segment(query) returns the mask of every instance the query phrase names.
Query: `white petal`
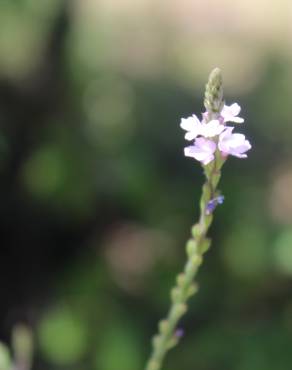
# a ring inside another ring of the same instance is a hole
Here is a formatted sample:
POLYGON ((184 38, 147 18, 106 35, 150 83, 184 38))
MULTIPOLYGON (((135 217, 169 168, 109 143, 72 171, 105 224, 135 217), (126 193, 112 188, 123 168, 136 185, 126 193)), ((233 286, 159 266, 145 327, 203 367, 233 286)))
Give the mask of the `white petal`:
POLYGON ((244 153, 249 150, 251 146, 248 140, 246 140, 244 135, 242 134, 237 134, 239 133, 232 134, 232 129, 230 128, 224 132, 220 135, 219 140, 218 146, 219 150, 225 154, 229 154, 240 158, 244 158, 248 157, 244 153))
POLYGON ((201 162, 205 165, 206 165, 212 161, 214 160, 214 155, 212 154, 210 154, 204 158, 201 162))
POLYGON ((223 117, 225 123, 226 122, 231 122, 240 123, 244 122, 244 119, 240 117, 237 117, 241 110, 240 106, 236 103, 233 103, 233 104, 229 106, 225 105, 224 106, 221 112, 221 117, 223 117))
POLYGON ((198 147, 194 146, 191 146, 184 148, 184 152, 185 156, 191 157, 197 159, 195 160, 201 161, 205 159, 206 157, 210 155, 210 153, 204 151, 199 149, 198 147))
POLYGON ((194 140, 198 135, 199 134, 197 130, 192 130, 194 131, 190 131, 185 134, 185 139, 189 141, 194 140))
POLYGON ((206 124, 202 124, 202 129, 201 131, 203 136, 206 137, 213 137, 219 135, 225 128, 225 126, 221 124, 220 123, 218 120, 212 120, 206 124))
POLYGON ((216 145, 213 141, 200 137, 195 140, 195 145, 184 148, 184 152, 185 156, 191 157, 203 163, 203 164, 207 164, 213 160, 214 158, 214 153, 216 149, 216 145))
POLYGON ((233 116, 237 116, 240 112, 241 111, 241 107, 236 103, 234 103, 227 108, 229 108, 231 113, 233 116))
POLYGON ((185 147, 184 150, 184 155, 188 157, 193 157, 192 151, 191 150, 192 146, 188 146, 190 147, 185 147))
POLYGON ((234 153, 232 154, 231 152, 231 156, 232 155, 239 158, 247 158, 247 155, 246 154, 234 153))
POLYGON ((240 117, 232 117, 230 116, 227 120, 227 121, 232 122, 239 123, 243 123, 244 121, 244 119, 240 117))
POLYGON ((203 137, 202 137, 195 139, 195 143, 194 147, 199 149, 202 150, 209 152, 214 153, 216 149, 216 143, 211 140, 209 140, 203 137))
POLYGON ((190 131, 197 127, 200 123, 199 119, 194 115, 187 118, 182 118, 180 123, 180 127, 185 130, 188 131, 190 131))
POLYGON ((181 128, 187 131, 190 131, 193 127, 193 123, 191 119, 190 119, 191 117, 187 118, 188 119, 183 118, 181 119, 180 126, 181 128))
POLYGON ((228 127, 230 126, 226 127, 224 131, 220 134, 219 138, 219 142, 224 140, 228 138, 230 135, 231 137, 232 132, 234 128, 235 127, 228 127))
POLYGON ((185 155, 193 158, 205 164, 209 163, 210 162, 214 159, 214 155, 212 153, 201 151, 197 151, 195 152, 191 150, 187 153, 187 155, 185 151, 185 155))

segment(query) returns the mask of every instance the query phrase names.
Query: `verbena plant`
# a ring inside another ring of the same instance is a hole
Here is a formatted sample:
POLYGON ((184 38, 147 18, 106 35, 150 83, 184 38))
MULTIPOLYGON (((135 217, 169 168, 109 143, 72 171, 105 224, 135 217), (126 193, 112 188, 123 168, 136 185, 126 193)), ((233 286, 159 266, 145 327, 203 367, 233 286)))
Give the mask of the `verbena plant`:
MULTIPOLYGON (((184 148, 184 155, 200 162, 203 168, 206 180, 203 186, 200 204, 200 215, 198 223, 192 226, 190 239, 186 243, 187 258, 183 271, 177 276, 175 285, 171 291, 171 304, 166 318, 160 321, 158 325, 158 332, 153 339, 153 350, 144 370, 161 370, 166 353, 178 343, 183 334, 183 330, 177 326, 180 320, 187 310, 187 303, 190 297, 196 293, 198 289, 195 279, 199 267, 202 263, 205 252, 210 248, 211 240, 206 236, 213 219, 213 213, 218 204, 222 204, 224 197, 217 188, 220 179, 222 166, 230 155, 240 158, 247 158, 246 152, 252 147, 243 134, 233 133, 234 127, 227 125, 228 121, 239 125, 244 122, 243 118, 239 117, 240 107, 236 102, 229 106, 224 103, 221 71, 216 68, 211 73, 206 87, 204 103, 206 110, 202 115, 202 120, 198 119, 196 115, 186 118, 182 118, 180 125, 182 129, 186 131, 184 138, 192 144, 184 148)), ((12 338, 13 356, 11 356, 9 349, 4 344, 0 343, 0 370, 14 370, 18 369, 27 370, 31 369, 33 347, 31 333, 29 329, 23 326, 17 326, 14 331, 12 338)))
POLYGON ((200 215, 198 223, 192 226, 190 239, 186 242, 186 251, 187 257, 183 271, 177 276, 175 285, 171 290, 171 304, 166 318, 160 321, 158 325, 158 332, 152 340, 153 350, 144 370, 161 370, 166 353, 177 344, 184 333, 178 326, 178 322, 188 309, 187 303, 190 297, 196 293, 198 289, 195 278, 200 265, 202 264, 205 252, 210 248, 211 240, 206 236, 213 219, 213 212, 218 204, 222 203, 224 199, 217 187, 220 179, 222 166, 230 155, 240 158, 247 158, 246 152, 251 149, 251 145, 244 135, 239 133, 233 133, 234 127, 227 124, 242 124, 245 120, 237 115, 240 113, 240 107, 236 102, 229 106, 225 104, 223 96, 222 76, 220 71, 217 67, 211 73, 206 86, 204 104, 206 110, 202 115, 202 120, 198 119, 196 115, 181 119, 180 127, 186 131, 185 138, 193 144, 184 148, 184 155, 200 162, 204 170, 205 178, 200 203, 200 215))

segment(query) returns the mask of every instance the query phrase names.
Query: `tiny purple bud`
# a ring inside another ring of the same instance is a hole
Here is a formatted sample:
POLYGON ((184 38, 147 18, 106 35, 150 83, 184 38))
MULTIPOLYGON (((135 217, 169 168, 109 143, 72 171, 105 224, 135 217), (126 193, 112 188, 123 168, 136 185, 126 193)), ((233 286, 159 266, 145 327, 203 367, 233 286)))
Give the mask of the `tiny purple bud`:
POLYGON ((207 215, 211 214, 214 210, 215 209, 217 204, 216 203, 215 199, 213 199, 209 201, 207 205, 206 210, 207 215))
POLYGON ((210 200, 207 205, 206 210, 206 214, 208 215, 212 213, 215 209, 218 204, 222 204, 224 200, 224 196, 222 195, 220 195, 210 200))
POLYGON ((175 334, 175 337, 179 338, 183 337, 184 333, 184 330, 182 328, 178 328, 178 330, 177 328, 174 334, 175 334))
POLYGON ((217 200, 218 204, 223 204, 224 200, 224 196, 222 195, 221 195, 217 197, 217 200))

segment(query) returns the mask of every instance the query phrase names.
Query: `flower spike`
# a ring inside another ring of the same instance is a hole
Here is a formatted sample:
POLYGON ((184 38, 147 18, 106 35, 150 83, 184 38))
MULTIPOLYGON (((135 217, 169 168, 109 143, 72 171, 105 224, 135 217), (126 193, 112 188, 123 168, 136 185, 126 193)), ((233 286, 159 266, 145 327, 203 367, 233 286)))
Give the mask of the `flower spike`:
POLYGON ((164 359, 168 351, 180 342, 183 332, 178 325, 181 318, 186 312, 188 308, 187 303, 190 297, 198 292, 198 286, 195 279, 199 268, 204 259, 204 255, 211 245, 211 240, 206 236, 213 219, 213 214, 217 206, 223 203, 224 198, 217 189, 221 174, 222 167, 229 155, 241 158, 247 158, 246 152, 251 149, 251 144, 243 134, 233 133, 234 127, 226 126, 227 122, 240 123, 244 121, 239 115, 240 107, 236 102, 229 106, 224 103, 221 71, 217 68, 211 72, 206 88, 204 103, 206 110, 202 115, 201 122, 196 115, 181 119, 180 126, 185 132, 185 139, 194 143, 184 148, 184 155, 199 161, 202 165, 206 179, 202 189, 202 195, 200 201, 200 217, 198 223, 192 226, 190 239, 186 242, 186 251, 187 259, 183 271, 177 276, 176 283, 171 292, 171 303, 167 316, 158 324, 158 332, 153 339, 153 350, 144 370, 161 370, 164 359))

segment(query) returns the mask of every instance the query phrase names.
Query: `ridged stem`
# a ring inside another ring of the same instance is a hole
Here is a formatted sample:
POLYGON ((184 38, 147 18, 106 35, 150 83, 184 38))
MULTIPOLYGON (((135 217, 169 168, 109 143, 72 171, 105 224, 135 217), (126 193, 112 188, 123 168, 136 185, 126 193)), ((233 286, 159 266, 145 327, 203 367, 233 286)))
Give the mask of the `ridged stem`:
POLYGON ((177 275, 175 287, 171 289, 171 305, 167 317, 159 322, 158 327, 158 334, 154 336, 152 344, 153 350, 146 366, 145 370, 160 370, 166 353, 177 344, 180 338, 179 333, 176 333, 178 323, 181 318, 187 311, 187 303, 190 297, 196 293, 198 288, 195 278, 199 268, 203 261, 204 253, 209 249, 211 241, 206 236, 213 219, 212 213, 208 214, 208 204, 215 196, 218 183, 220 179, 220 170, 224 162, 220 159, 214 161, 209 165, 205 167, 206 181, 202 189, 202 195, 200 203, 201 210, 199 222, 192 227, 191 232, 191 236, 186 245, 187 260, 184 267, 183 272, 177 275))

